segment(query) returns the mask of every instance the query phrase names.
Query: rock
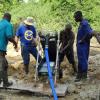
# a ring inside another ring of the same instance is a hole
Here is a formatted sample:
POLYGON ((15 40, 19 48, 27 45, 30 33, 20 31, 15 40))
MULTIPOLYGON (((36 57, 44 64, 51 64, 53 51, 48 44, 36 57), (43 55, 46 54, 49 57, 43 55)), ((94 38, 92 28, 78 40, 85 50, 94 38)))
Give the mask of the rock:
POLYGON ((89 64, 95 65, 96 66, 100 65, 100 54, 98 54, 94 56, 90 56, 89 59, 89 64))
POLYGON ((81 85, 77 85, 77 88, 80 89, 83 87, 81 85))
POLYGON ((76 86, 73 84, 69 84, 68 89, 68 93, 74 93, 76 90, 76 86))
POLYGON ((80 92, 80 96, 81 100, 86 100, 88 97, 88 95, 86 91, 82 92, 80 92))
POLYGON ((2 95, 0 95, 0 100, 5 100, 5 97, 2 95))
POLYGON ((95 99, 96 99, 96 95, 93 90, 89 91, 88 92, 88 98, 95 99))

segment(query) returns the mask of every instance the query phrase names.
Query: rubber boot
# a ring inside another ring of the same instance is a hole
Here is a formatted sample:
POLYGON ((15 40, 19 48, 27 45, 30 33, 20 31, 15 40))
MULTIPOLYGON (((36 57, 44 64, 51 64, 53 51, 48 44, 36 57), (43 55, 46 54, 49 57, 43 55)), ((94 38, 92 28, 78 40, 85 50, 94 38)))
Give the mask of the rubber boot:
POLYGON ((82 75, 82 79, 87 79, 87 72, 83 72, 82 75))
POLYGON ((63 73, 62 69, 59 69, 59 73, 58 71, 59 75, 59 79, 61 79, 63 77, 63 73))
POLYGON ((24 65, 25 74, 28 74, 29 72, 29 65, 27 64, 24 65))
POLYGON ((82 73, 78 73, 76 77, 75 82, 77 82, 81 81, 82 77, 82 73))
POLYGON ((2 81, 3 80, 0 80, 0 85, 2 81))
POLYGON ((8 81, 8 77, 7 70, 6 70, 4 71, 3 72, 3 77, 2 75, 3 79, 3 88, 6 88, 12 85, 14 83, 12 81, 8 81))
POLYGON ((3 88, 6 88, 14 84, 12 83, 14 82, 6 82, 8 83, 3 83, 3 88))
POLYGON ((2 81, 2 72, 0 70, 0 85, 2 81))
POLYGON ((77 73, 76 64, 72 64, 73 71, 73 75, 76 75, 77 73))

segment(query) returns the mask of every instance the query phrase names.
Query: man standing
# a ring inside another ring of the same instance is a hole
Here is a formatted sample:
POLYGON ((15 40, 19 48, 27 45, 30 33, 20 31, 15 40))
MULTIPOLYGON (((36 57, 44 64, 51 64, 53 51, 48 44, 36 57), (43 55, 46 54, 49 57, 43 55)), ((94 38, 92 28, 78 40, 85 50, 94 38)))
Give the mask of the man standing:
POLYGON ((2 20, 0 22, 0 84, 3 80, 3 87, 5 88, 13 84, 11 83, 13 82, 9 82, 8 79, 7 68, 8 70, 8 63, 5 57, 7 49, 8 41, 12 42, 14 46, 15 50, 17 47, 17 45, 13 38, 13 28, 11 22, 10 24, 11 16, 9 13, 5 13, 2 20))
POLYGON ((88 58, 89 56, 90 42, 91 37, 92 39, 93 31, 90 26, 87 20, 84 19, 81 11, 78 11, 74 13, 74 17, 76 22, 80 22, 78 29, 77 38, 77 49, 78 63, 78 73, 75 81, 80 81, 82 79, 86 79, 87 78, 88 66, 88 58))
POLYGON ((70 64, 72 64, 74 74, 75 73, 77 72, 76 67, 75 61, 74 58, 73 43, 74 43, 75 36, 72 30, 72 25, 71 24, 67 24, 65 27, 65 29, 60 32, 60 39, 62 46, 61 44, 61 48, 59 56, 59 62, 61 63, 63 61, 65 54, 70 64))
MULTIPOLYGON (((16 33, 16 35, 15 39, 18 44, 19 37, 20 38, 21 46, 21 54, 23 59, 24 65, 25 74, 28 75, 29 71, 29 67, 30 55, 31 53, 35 58, 36 59, 37 58, 37 54, 36 43, 36 31, 34 26, 33 25, 33 18, 32 17, 28 17, 26 18, 28 19, 24 20, 24 24, 20 25, 16 33)), ((39 62, 41 58, 39 56, 39 62)))

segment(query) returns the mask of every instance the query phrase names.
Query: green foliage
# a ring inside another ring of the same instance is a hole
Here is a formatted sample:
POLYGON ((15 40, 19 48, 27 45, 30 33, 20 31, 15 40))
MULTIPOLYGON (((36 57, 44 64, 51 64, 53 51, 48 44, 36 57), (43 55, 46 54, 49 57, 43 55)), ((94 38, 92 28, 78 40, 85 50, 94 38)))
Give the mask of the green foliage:
POLYGON ((15 7, 19 4, 18 0, 0 0, 0 15, 1 15, 5 12, 10 12, 11 9, 15 7))
POLYGON ((96 29, 100 30, 99 28, 100 18, 100 0, 92 0, 94 1, 88 0, 39 0, 39 2, 34 2, 37 0, 29 0, 29 3, 17 2, 21 0, 10 0, 10 2, 2 0, 4 2, 0 3, 0 11, 3 12, 7 10, 11 10, 12 18, 12 19, 14 23, 18 23, 19 22, 19 18, 26 18, 28 16, 33 16, 35 21, 36 21, 37 27, 37 28, 41 30, 41 29, 52 30, 59 30, 63 28, 65 24, 70 22, 71 23, 76 27, 77 25, 74 20, 73 15, 75 11, 80 10, 83 12, 84 17, 86 17, 89 21, 90 22, 92 27, 96 29))

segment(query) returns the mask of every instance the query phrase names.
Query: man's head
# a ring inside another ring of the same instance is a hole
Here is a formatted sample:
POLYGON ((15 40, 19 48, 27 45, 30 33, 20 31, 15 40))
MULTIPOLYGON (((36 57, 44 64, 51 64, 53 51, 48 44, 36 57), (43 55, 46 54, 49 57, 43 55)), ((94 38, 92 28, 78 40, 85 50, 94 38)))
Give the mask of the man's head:
POLYGON ((24 21, 25 25, 29 26, 33 26, 34 22, 33 24, 33 17, 27 17, 26 21, 25 19, 24 21))
POLYGON ((65 27, 66 32, 67 31, 71 31, 72 29, 72 25, 70 24, 66 24, 65 27))
POLYGON ((4 13, 3 19, 5 19, 10 22, 11 18, 11 14, 9 13, 4 13))
POLYGON ((76 11, 74 14, 75 21, 77 22, 81 22, 83 18, 82 12, 80 11, 76 11))

